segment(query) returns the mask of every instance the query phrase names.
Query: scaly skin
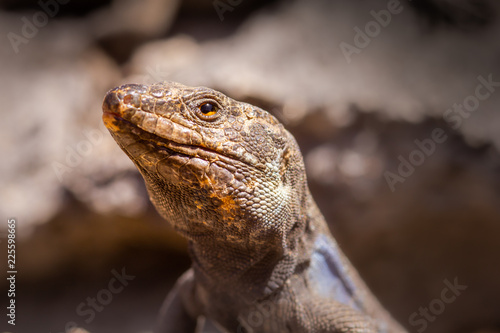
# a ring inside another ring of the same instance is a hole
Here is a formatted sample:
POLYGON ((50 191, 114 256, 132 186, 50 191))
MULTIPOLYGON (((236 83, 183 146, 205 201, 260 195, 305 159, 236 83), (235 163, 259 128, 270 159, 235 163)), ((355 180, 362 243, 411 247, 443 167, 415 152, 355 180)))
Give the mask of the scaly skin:
POLYGON ((164 305, 157 332, 195 332, 199 316, 207 318, 222 332, 404 332, 375 299, 337 246, 311 196, 307 186, 303 159, 295 139, 273 116, 258 107, 233 100, 219 92, 203 87, 188 87, 172 81, 146 86, 133 84, 121 86, 108 92, 103 105, 103 120, 115 140, 135 164, 144 178, 151 200, 159 212, 180 233, 188 239, 193 265, 180 279, 164 305))

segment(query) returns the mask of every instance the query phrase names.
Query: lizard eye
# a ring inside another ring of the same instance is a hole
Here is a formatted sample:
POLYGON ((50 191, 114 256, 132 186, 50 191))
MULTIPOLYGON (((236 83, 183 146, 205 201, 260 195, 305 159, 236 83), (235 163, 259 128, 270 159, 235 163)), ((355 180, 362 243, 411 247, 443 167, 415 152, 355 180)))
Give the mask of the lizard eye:
POLYGON ((219 107, 217 104, 210 102, 205 102, 201 104, 200 104, 197 109, 197 116, 203 120, 208 120, 208 121, 217 119, 219 115, 219 107))

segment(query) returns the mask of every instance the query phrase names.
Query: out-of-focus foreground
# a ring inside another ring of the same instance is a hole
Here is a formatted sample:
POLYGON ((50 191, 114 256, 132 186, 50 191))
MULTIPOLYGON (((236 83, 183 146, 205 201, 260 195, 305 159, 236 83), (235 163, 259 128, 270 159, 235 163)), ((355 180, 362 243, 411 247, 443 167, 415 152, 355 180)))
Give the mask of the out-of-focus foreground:
MULTIPOLYGON (((0 330, 19 332, 65 332, 75 325, 91 332, 150 332, 162 301, 177 277, 190 265, 185 243, 156 213, 149 202, 141 177, 101 124, 101 103, 106 90, 123 83, 151 83, 165 80, 210 87, 267 109, 279 118, 297 138, 305 158, 311 190, 340 245, 385 306, 411 332, 500 332, 500 110, 500 5, 493 0, 343 1, 318 0, 270 1, 217 0, 213 1, 175 0, 120 1, 6 0, 0 2, 0 74, 1 115, 0 216, 2 277, 7 271, 7 219, 16 218, 16 326, 7 324, 8 293, 2 293, 0 330)), ((9 289, 8 279, 1 278, 0 285, 9 289)))

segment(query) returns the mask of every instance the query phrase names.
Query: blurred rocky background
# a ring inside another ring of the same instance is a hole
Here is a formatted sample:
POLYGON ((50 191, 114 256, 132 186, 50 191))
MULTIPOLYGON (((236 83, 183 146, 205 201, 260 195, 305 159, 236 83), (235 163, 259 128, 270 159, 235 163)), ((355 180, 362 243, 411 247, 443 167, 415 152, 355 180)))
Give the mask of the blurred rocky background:
MULTIPOLYGON (((1 0, 0 5, 0 99, 0 149, 2 160, 0 167, 0 238, 2 277, 6 270, 7 219, 14 217, 17 222, 16 269, 16 327, 7 325, 5 313, 1 313, 0 332, 70 332, 73 326, 92 332, 150 332, 160 305, 177 277, 190 265, 185 243, 157 214, 149 202, 141 177, 101 124, 101 103, 106 90, 123 83, 151 83, 168 79, 190 85, 205 85, 265 108, 277 116, 297 138, 304 154, 311 190, 340 245, 385 306, 411 332, 500 332, 500 4, 493 0, 336 1, 156 0, 91 1, 73 0, 1 0)), ((3 310, 7 305, 7 279, 1 278, 3 310)))

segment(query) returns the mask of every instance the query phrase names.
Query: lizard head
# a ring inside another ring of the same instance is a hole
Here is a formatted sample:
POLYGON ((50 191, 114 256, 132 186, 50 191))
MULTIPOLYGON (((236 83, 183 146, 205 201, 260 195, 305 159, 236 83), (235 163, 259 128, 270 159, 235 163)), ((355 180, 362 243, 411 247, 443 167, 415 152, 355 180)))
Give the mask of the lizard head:
POLYGON ((182 234, 194 241, 209 237, 241 244, 247 247, 265 243, 271 240, 285 242, 297 225, 297 221, 302 219, 306 188, 303 160, 296 141, 277 119, 264 110, 246 103, 236 101, 215 90, 203 87, 188 87, 174 82, 164 82, 148 86, 132 84, 120 86, 108 92, 103 103, 103 121, 120 147, 131 159, 144 177, 151 200, 159 212, 182 234))

